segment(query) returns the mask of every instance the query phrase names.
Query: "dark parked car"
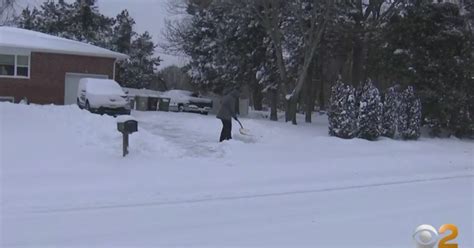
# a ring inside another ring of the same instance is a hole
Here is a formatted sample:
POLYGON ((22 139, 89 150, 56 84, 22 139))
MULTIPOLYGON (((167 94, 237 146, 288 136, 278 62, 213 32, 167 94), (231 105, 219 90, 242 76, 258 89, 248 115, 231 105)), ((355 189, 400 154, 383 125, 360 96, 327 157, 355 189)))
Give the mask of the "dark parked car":
POLYGON ((170 111, 189 112, 193 112, 197 113, 206 114, 211 110, 214 102, 210 99, 202 97, 197 93, 194 93, 190 91, 180 90, 172 90, 162 93, 160 97, 166 97, 171 99, 170 104, 170 111))

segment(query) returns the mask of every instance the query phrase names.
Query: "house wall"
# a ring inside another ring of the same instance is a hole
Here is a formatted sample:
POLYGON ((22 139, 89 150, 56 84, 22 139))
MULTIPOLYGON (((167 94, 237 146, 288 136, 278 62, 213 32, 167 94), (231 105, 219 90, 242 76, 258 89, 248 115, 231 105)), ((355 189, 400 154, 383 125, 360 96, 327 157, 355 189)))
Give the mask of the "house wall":
POLYGON ((8 78, 0 78, 0 96, 11 96, 15 97, 15 102, 19 101, 25 96, 31 103, 44 104, 54 104, 61 105, 64 103, 65 85, 65 77, 66 73, 103 74, 113 78, 114 59, 110 58, 105 58, 70 55, 32 52, 30 63, 30 79, 8 78))

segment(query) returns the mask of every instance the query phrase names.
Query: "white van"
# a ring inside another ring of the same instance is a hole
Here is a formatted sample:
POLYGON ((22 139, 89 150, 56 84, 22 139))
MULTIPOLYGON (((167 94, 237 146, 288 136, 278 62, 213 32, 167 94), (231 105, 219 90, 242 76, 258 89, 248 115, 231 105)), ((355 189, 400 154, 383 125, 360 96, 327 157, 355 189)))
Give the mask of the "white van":
POLYGON ((86 78, 82 78, 79 82, 77 97, 77 104, 81 109, 84 108, 94 113, 117 115, 126 114, 130 114, 130 108, 127 100, 127 96, 117 82, 113 80, 107 79, 86 78))

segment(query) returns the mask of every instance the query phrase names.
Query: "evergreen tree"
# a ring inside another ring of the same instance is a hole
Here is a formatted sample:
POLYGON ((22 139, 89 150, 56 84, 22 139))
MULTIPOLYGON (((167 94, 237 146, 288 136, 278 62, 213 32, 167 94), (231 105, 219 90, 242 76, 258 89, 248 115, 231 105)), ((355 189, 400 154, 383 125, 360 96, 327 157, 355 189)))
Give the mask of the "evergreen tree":
POLYGON ((330 106, 328 114, 329 124, 329 135, 344 138, 352 138, 356 136, 357 128, 357 118, 356 114, 357 112, 355 94, 355 89, 350 85, 345 85, 339 80, 331 89, 330 106))
POLYGON ((113 31, 112 30, 112 26, 114 23, 114 19, 107 17, 100 13, 96 4, 96 0, 76 0, 72 6, 72 15, 70 16, 72 25, 72 30, 74 35, 75 35, 74 39, 76 40, 88 42, 102 47, 110 47, 111 39, 113 31))
POLYGON ((474 104, 471 104, 467 106, 464 106, 455 113, 453 115, 453 123, 451 123, 451 126, 453 130, 455 136, 460 137, 465 137, 473 139, 474 137, 474 118, 471 113, 473 113, 472 108, 474 108, 474 104))
POLYGON ((274 85, 275 81, 268 81, 272 76, 264 74, 273 72, 269 66, 268 55, 274 56, 267 51, 269 42, 266 38, 266 34, 260 22, 250 9, 246 7, 247 2, 240 2, 229 0, 221 0, 217 1, 206 1, 205 3, 190 1, 186 10, 190 17, 178 23, 167 23, 167 38, 169 42, 164 48, 170 50, 178 50, 190 57, 189 70, 193 83, 204 89, 220 92, 229 85, 247 83, 257 96, 264 89, 267 83, 274 85))
POLYGON ((57 36, 89 43, 107 48, 111 48, 112 27, 115 19, 106 17, 99 12, 95 0, 77 0, 72 5, 63 0, 56 1, 52 0, 48 0, 40 6, 40 11, 35 8, 31 12, 28 8, 23 11, 18 21, 19 27, 37 31, 57 36))
POLYGON ((118 52, 127 54, 130 52, 132 39, 136 34, 133 30, 135 23, 134 19, 130 16, 128 10, 124 10, 118 15, 117 15, 115 24, 113 30, 114 35, 113 36, 113 49, 118 52))
MULTIPOLYGON (((127 10, 123 10, 116 18, 116 22, 114 28, 113 27, 112 49, 118 52, 126 54, 131 54, 132 44, 132 39, 137 35, 133 30, 135 23, 134 19, 130 16, 127 10)), ((126 82, 131 80, 126 76, 134 75, 129 72, 126 72, 127 68, 127 65, 130 65, 128 61, 121 61, 116 64, 116 79, 119 83, 133 86, 126 82)), ((128 70, 132 70, 129 67, 128 70)))
POLYGON ((121 76, 121 85, 124 86, 136 88, 145 88, 149 87, 151 83, 155 80, 156 74, 156 69, 159 65, 161 60, 159 57, 154 57, 154 52, 156 47, 152 40, 152 38, 148 32, 145 32, 137 37, 132 43, 131 46, 130 58, 126 61, 121 64, 121 66, 123 69, 123 73, 121 76))
POLYGON ((31 30, 35 30, 39 25, 38 17, 39 13, 38 9, 35 6, 31 11, 29 7, 26 7, 21 13, 17 22, 18 26, 19 26, 25 29, 31 30))
POLYGON ((399 131, 403 139, 415 139, 419 138, 420 134, 421 124, 421 103, 419 98, 415 94, 413 87, 409 86, 402 94, 402 98, 400 110, 400 117, 399 115, 400 122, 399 131))
POLYGON ((217 54, 219 54, 218 40, 218 26, 223 20, 223 12, 217 9, 218 8, 204 9, 196 8, 193 12, 197 13, 191 18, 190 26, 183 38, 184 42, 183 46, 185 55, 190 56, 190 74, 194 83, 201 84, 202 88, 214 89, 215 85, 222 83, 219 79, 219 75, 223 74, 221 69, 224 69, 217 64, 217 54))
POLYGON ((395 138, 397 130, 399 114, 400 98, 401 98, 399 90, 399 86, 394 86, 389 88, 388 88, 385 94, 384 98, 383 107, 382 130, 382 135, 391 138, 395 138))
POLYGON ((38 18, 37 27, 33 27, 33 30, 38 31, 49 34, 66 38, 74 38, 73 30, 71 28, 71 5, 62 0, 57 3, 53 0, 48 0, 42 4, 40 8, 41 10, 38 14, 38 18))
POLYGON ((359 108, 358 119, 358 125, 359 137, 365 139, 369 140, 373 140, 377 139, 380 135, 382 130, 382 117, 383 105, 381 102, 381 98, 378 90, 373 84, 370 80, 365 83, 362 89, 360 96, 359 108))
POLYGON ((468 27, 467 18, 461 15, 459 6, 451 3, 428 3, 431 1, 425 1, 415 5, 409 5, 402 15, 393 17, 386 27, 384 38, 386 44, 383 48, 383 57, 380 61, 381 67, 385 68, 384 74, 391 80, 398 80, 404 84, 413 83, 420 97, 423 108, 423 124, 431 128, 432 134, 437 135, 445 131, 458 136, 469 133, 469 120, 474 113, 474 82, 473 78, 474 50, 473 34, 468 27))
POLYGON ((146 87, 156 80, 157 75, 155 69, 160 64, 160 58, 154 56, 155 45, 152 40, 151 36, 147 33, 137 36, 133 30, 135 22, 129 14, 127 10, 122 11, 115 19, 107 17, 100 13, 96 5, 96 0, 76 0, 74 3, 70 4, 63 0, 56 2, 52 0, 48 0, 42 4, 40 10, 35 8, 31 11, 25 8, 20 17, 18 23, 20 27, 70 39, 76 40, 89 43, 123 53, 129 55, 130 59, 126 61, 121 61, 117 63, 116 72, 116 78, 119 83, 131 87, 146 87))

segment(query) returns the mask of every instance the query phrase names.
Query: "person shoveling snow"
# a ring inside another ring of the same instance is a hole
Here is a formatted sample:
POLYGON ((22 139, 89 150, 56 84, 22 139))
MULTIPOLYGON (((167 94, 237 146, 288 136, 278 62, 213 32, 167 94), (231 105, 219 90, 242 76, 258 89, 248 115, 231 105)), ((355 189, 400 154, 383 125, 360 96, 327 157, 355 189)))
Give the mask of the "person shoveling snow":
POLYGON ((216 117, 222 121, 223 126, 220 137, 220 142, 232 139, 232 118, 236 120, 240 125, 241 127, 239 131, 243 135, 249 135, 249 130, 245 129, 237 117, 236 104, 240 93, 238 89, 234 88, 223 97, 221 102, 221 106, 216 117))

